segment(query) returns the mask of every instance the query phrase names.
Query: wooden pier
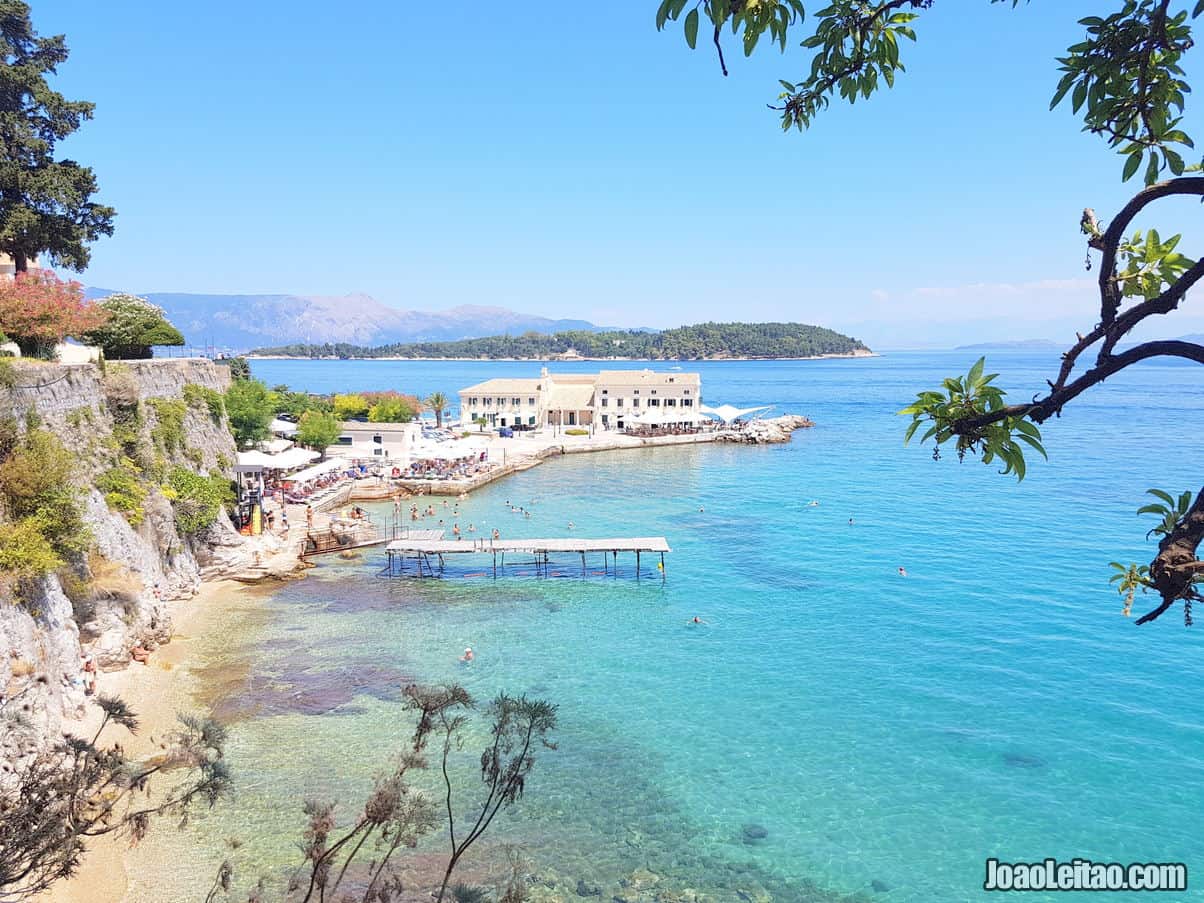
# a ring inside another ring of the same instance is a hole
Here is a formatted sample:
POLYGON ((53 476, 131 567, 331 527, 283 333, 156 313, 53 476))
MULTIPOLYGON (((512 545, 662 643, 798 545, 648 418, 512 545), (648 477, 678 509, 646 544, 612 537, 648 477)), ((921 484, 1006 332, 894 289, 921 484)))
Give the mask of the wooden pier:
POLYGON ((661 578, 665 576, 664 555, 671 551, 665 537, 610 538, 595 539, 561 538, 496 540, 488 539, 445 539, 442 531, 412 531, 410 536, 393 540, 386 547, 388 564, 381 572, 381 576, 439 576, 443 574, 448 556, 461 555, 490 556, 492 563, 492 576, 496 578, 505 568, 507 553, 533 564, 537 576, 552 576, 552 554, 579 556, 581 575, 588 576, 590 563, 587 556, 601 556, 602 574, 619 576, 619 553, 635 554, 634 575, 639 579, 641 572, 641 555, 646 554, 659 555, 658 571, 661 578), (439 534, 420 537, 420 533, 439 534), (414 566, 407 570, 407 561, 414 566))

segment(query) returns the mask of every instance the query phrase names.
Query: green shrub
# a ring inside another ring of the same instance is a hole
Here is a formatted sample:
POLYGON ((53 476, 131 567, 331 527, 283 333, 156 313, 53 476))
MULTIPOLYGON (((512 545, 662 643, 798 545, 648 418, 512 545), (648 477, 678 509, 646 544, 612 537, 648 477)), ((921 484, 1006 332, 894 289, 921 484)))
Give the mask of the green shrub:
POLYGON ((184 401, 164 398, 152 398, 147 401, 155 412, 156 426, 152 429, 151 436, 155 444, 169 454, 176 453, 184 447, 185 437, 183 424, 187 409, 184 401))
POLYGON ((40 429, 32 429, 14 447, 0 466, 0 493, 7 515, 14 521, 32 520, 56 552, 61 555, 79 553, 88 547, 89 535, 83 521, 76 490, 71 481, 76 465, 75 459, 52 433, 40 429))
POLYGON ((183 397, 188 406, 195 409, 206 409, 215 424, 220 424, 225 413, 224 401, 221 393, 207 387, 191 383, 185 385, 183 389, 183 397))
POLYGON ((220 475, 204 476, 182 466, 171 467, 163 493, 172 501, 178 529, 187 534, 193 534, 202 531, 215 521, 223 504, 232 500, 233 495, 228 481, 220 475))
POLYGON ((589 435, 589 431, 585 429, 573 428, 564 430, 565 435, 572 436, 585 436, 589 435))
POLYGON ((92 422, 93 410, 90 406, 81 406, 68 412, 65 419, 68 424, 74 428, 78 429, 86 423, 92 422))
POLYGON ((194 447, 184 449, 184 457, 198 469, 203 467, 203 454, 201 450, 194 447))
POLYGON ((20 578, 37 577, 63 567, 63 562, 34 519, 26 519, 15 523, 0 524, 0 571, 20 578))
POLYGON ((122 512, 131 526, 138 526, 144 518, 144 506, 147 490, 140 477, 140 472, 136 464, 128 458, 123 458, 120 464, 103 473, 96 481, 96 486, 103 494, 106 502, 111 509, 122 512))
POLYGON ((7 389, 11 389, 17 382, 17 373, 16 368, 11 358, 4 357, 0 357, 0 388, 7 389))

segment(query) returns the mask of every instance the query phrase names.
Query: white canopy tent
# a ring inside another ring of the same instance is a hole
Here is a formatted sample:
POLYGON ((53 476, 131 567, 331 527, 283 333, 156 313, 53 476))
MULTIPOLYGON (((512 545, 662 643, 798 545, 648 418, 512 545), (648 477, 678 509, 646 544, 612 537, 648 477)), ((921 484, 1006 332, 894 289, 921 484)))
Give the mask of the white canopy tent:
POLYGON ((257 470, 287 470, 305 465, 321 456, 318 452, 297 448, 291 448, 279 454, 267 454, 261 451, 255 450, 239 452, 235 470, 241 472, 249 472, 257 470))
POLYGON ((700 411, 704 414, 717 418, 726 423, 730 423, 735 420, 757 412, 768 410, 772 406, 763 406, 744 409, 739 409, 727 404, 716 407, 712 407, 705 405, 700 405, 700 411))
POLYGON ((278 419, 273 419, 268 427, 273 434, 288 437, 295 435, 298 428, 296 423, 285 421, 278 419))
POLYGON ((300 483, 307 482, 332 472, 346 469, 348 465, 345 461, 333 459, 309 467, 288 476, 289 480, 300 483))
POLYGON ((440 443, 416 443, 410 450, 409 456, 411 460, 457 460, 478 455, 483 451, 488 451, 488 440, 468 438, 463 438, 440 443))

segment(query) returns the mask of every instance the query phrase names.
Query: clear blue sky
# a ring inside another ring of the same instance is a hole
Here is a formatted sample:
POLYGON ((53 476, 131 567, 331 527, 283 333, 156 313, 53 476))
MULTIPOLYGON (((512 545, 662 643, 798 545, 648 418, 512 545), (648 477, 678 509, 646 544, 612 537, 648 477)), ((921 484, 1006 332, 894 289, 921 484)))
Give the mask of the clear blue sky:
MULTIPOLYGON (((1047 0, 1019 8, 977 0, 941 2, 918 21, 919 44, 905 48, 908 70, 894 88, 852 108, 834 104, 810 133, 783 135, 771 110, 778 78, 799 78, 808 58, 797 46, 744 59, 732 43, 726 80, 710 48, 689 51, 679 30, 655 32, 655 0, 625 0, 601 5, 359 2, 176 3, 34 0, 34 21, 41 33, 66 33, 72 54, 56 83, 65 94, 97 102, 96 118, 62 147, 98 173, 103 199, 118 209, 115 236, 98 243, 84 282, 113 289, 231 293, 370 294, 393 306, 427 309, 482 303, 612 325, 668 326, 708 319, 789 319, 830 325, 882 345, 1042 336, 1061 339, 1090 324, 1094 307, 1077 224, 1083 206, 1093 205, 1104 219, 1125 199, 1118 160, 1064 108, 1048 113, 1058 53, 1080 36, 1077 19, 1115 3, 1047 0)), ((1175 208, 1182 222, 1198 215, 1198 205, 1175 208)), ((1200 330, 1189 317, 1170 332, 1200 330)))

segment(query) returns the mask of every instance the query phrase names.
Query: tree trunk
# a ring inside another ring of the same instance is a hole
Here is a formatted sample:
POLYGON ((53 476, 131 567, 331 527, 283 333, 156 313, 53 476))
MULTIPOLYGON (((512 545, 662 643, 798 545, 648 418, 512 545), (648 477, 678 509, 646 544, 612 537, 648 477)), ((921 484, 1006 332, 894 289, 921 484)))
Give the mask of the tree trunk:
POLYGON ((1192 592, 1194 578, 1201 570, 1197 557, 1198 548, 1204 539, 1204 489, 1202 489, 1186 515, 1160 543, 1158 554, 1151 563, 1149 575, 1154 588, 1162 598, 1160 606, 1138 620, 1137 625, 1156 619, 1177 600, 1189 598, 1192 592))
POLYGON ((443 411, 438 408, 435 412, 437 427, 441 429, 443 424, 443 411))
POLYGON ((12 254, 15 273, 25 273, 28 269, 28 259, 24 251, 14 250, 12 254))

